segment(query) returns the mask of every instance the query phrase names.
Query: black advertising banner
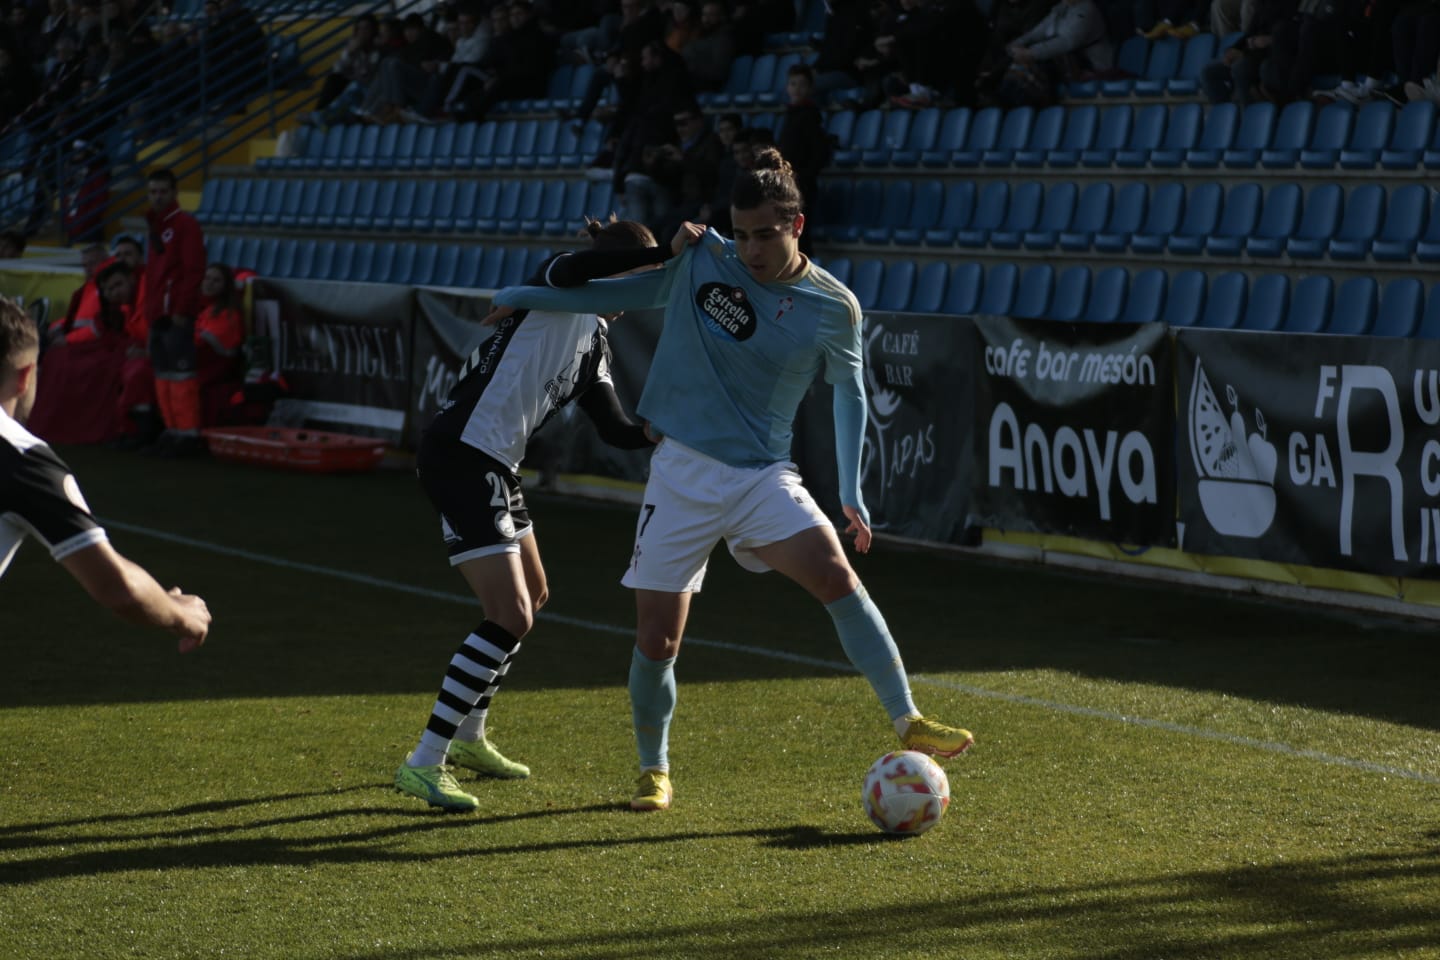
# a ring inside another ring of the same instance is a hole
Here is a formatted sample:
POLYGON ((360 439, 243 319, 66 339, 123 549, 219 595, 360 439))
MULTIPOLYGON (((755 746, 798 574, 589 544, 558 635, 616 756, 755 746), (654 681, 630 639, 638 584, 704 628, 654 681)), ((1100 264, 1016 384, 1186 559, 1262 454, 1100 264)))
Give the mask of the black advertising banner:
POLYGON ((1123 544, 1174 545, 1173 390, 1169 337, 1163 324, 1069 324, 998 317, 976 317, 974 433, 976 464, 973 524, 1013 531, 1055 533, 1123 544))
POLYGON ((275 366, 289 383, 291 398, 278 404, 272 422, 291 421, 399 441, 403 435, 410 401, 410 343, 414 291, 398 285, 254 279, 254 332, 271 339, 275 366))
MULTIPOLYGON (((417 291, 413 357, 413 405, 407 443, 413 448, 421 432, 450 394, 460 366, 473 350, 489 337, 494 330, 479 323, 490 310, 490 297, 422 289, 417 291)), ((597 475, 615 479, 643 481, 647 475, 649 452, 620 450, 604 444, 577 403, 562 408, 534 435, 522 464, 547 476, 557 473, 597 475)), ((659 329, 659 314, 627 313, 611 324, 612 374, 622 405, 632 418, 659 329)))
MULTIPOLYGON (((943 543, 964 543, 973 456, 970 423, 964 412, 971 406, 971 379, 961 373, 973 366, 969 355, 974 346, 967 321, 954 317, 876 313, 867 316, 863 337, 868 415, 861 467, 862 489, 874 531, 943 543)), ((839 512, 831 389, 817 378, 797 418, 794 453, 808 488, 838 520, 839 512)))
POLYGON ((1440 342, 1413 339, 1255 334, 1185 329, 1176 334, 1180 440, 1177 447, 1181 547, 1192 553, 1243 557, 1388 575, 1436 577, 1440 566, 1440 342))

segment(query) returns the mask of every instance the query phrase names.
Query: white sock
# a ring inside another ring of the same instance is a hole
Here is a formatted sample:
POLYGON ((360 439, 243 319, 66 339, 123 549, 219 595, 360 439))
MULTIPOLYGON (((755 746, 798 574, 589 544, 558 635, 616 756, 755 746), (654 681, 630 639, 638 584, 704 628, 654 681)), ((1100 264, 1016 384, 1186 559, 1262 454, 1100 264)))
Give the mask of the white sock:
POLYGON ((455 740, 467 742, 478 742, 485 739, 486 712, 479 712, 469 714, 457 727, 455 740))
POLYGON ((406 758, 406 764, 411 767, 420 767, 435 766, 443 764, 446 758, 445 753, 427 746, 422 743, 406 758))
POLYGON ((921 715, 917 714, 901 716, 892 721, 895 730, 898 736, 903 737, 911 722, 916 719, 919 719, 921 715))

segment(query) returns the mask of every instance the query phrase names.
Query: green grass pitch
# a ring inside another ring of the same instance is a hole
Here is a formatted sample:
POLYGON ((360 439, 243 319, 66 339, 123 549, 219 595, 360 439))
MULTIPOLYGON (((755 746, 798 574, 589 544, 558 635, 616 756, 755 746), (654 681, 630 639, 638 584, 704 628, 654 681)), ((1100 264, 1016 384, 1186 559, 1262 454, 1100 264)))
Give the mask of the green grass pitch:
POLYGON ((972 754, 945 763, 955 798, 943 823, 919 839, 895 840, 876 833, 860 811, 860 778, 895 739, 867 684, 847 668, 824 611, 789 582, 740 572, 722 549, 693 608, 672 742, 676 806, 664 815, 634 815, 625 808, 635 771, 625 684, 634 612, 619 581, 634 529, 631 509, 535 496, 531 502, 553 597, 491 712, 493 739, 535 771, 528 782, 467 782, 483 803, 477 815, 443 816, 390 788, 392 773, 419 734, 447 659, 480 614, 444 561, 437 524, 408 471, 313 478, 209 462, 163 464, 99 450, 63 450, 120 551, 210 602, 216 625, 199 654, 178 658, 171 639, 127 626, 98 608, 31 542, 0 584, 0 960, 231 957, 286 960, 426 960, 430 958, 1053 958, 1061 960, 1440 958, 1440 648, 1435 627, 884 545, 855 563, 898 638, 922 709, 977 733, 972 754))

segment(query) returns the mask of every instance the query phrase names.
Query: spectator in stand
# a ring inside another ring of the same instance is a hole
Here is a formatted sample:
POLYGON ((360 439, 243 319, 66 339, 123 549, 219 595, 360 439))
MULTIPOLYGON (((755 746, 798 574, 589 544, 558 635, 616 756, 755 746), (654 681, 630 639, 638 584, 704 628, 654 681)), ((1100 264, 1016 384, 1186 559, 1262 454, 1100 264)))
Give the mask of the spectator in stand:
POLYGON ((403 21, 396 17, 385 17, 379 21, 377 32, 377 44, 383 57, 403 49, 406 45, 406 40, 403 21))
POLYGON ((144 271, 139 252, 139 240, 123 234, 113 245, 114 261, 101 266, 97 274, 97 286, 101 297, 102 327, 108 329, 119 327, 124 333, 124 348, 120 370, 120 385, 116 412, 119 436, 114 444, 118 449, 129 450, 146 448, 157 440, 164 427, 156 408, 155 379, 145 340, 148 333, 148 321, 145 314, 144 271))
POLYGON ((891 24, 900 68, 885 79, 885 89, 893 105, 910 108, 929 106, 942 97, 951 98, 957 90, 966 91, 973 89, 976 64, 983 52, 985 23, 971 3, 951 4, 938 0, 899 0, 899 7, 891 24))
MULTIPOLYGON (((788 103, 777 145, 782 155, 789 163, 802 198, 803 209, 810 211, 807 222, 813 228, 818 221, 818 178, 821 171, 830 161, 832 150, 823 115, 813 98, 814 74, 811 66, 801 63, 790 67, 787 76, 788 103)), ((807 238, 808 230, 801 233, 799 243, 801 252, 810 255, 814 241, 807 238)))
POLYGON ((728 10, 722 0, 707 0, 700 11, 700 34, 683 47, 681 53, 696 89, 703 91, 718 91, 726 84, 735 53, 733 30, 728 18, 728 10))
POLYGON ((0 260, 17 259, 23 257, 27 242, 26 236, 23 232, 13 229, 0 230, 0 260))
POLYGON ((684 221, 694 221, 701 210, 707 208, 715 194, 720 165, 727 148, 710 128, 699 105, 691 104, 674 113, 674 123, 679 145, 667 145, 659 149, 666 151, 666 159, 675 165, 677 175, 669 179, 677 182, 672 213, 665 225, 667 235, 673 234, 684 221))
POLYGON ((687 46, 701 35, 701 24, 691 0, 671 0, 664 30, 664 41, 675 53, 682 53, 687 46))
POLYGON ((1395 12, 1390 31, 1393 48, 1393 63, 1399 80, 1401 99, 1412 101, 1426 99, 1440 103, 1440 79, 1437 75, 1437 68, 1440 64, 1440 3, 1435 0, 1422 0, 1405 4, 1395 12))
POLYGON ((833 92, 858 87, 861 83, 860 73, 856 64, 869 48, 871 31, 870 8, 869 0, 831 0, 827 4, 827 15, 813 66, 816 74, 815 95, 822 103, 827 101, 833 92))
POLYGON ((264 66, 268 57, 267 38, 262 28, 242 0, 219 0, 218 16, 206 33, 206 52, 211 58, 211 68, 222 81, 221 103, 235 110, 243 106, 253 93, 265 84, 264 66))
POLYGON ((110 195, 110 177, 109 166, 104 153, 97 145, 84 140, 76 140, 66 161, 68 172, 67 188, 62 200, 62 226, 69 242, 73 244, 97 242, 103 239, 103 226, 110 195))
POLYGON ((1202 32, 1201 24, 1210 18, 1204 0, 1135 0, 1132 14, 1135 32, 1149 40, 1171 37, 1188 39, 1202 32))
POLYGON ((452 57, 444 65, 431 86, 423 112, 430 116, 439 113, 446 115, 456 115, 472 84, 483 83, 484 71, 480 66, 491 47, 491 30, 488 24, 481 30, 479 10, 475 7, 467 5, 460 8, 456 16, 456 36, 452 57))
POLYGON ((1284 70, 1277 70, 1271 61, 1275 30, 1290 21, 1296 11, 1295 0, 1256 0, 1250 27, 1232 46, 1223 52, 1220 59, 1207 65, 1202 72, 1201 86, 1210 103, 1234 102, 1242 106, 1249 104, 1260 91, 1262 82, 1273 89, 1284 84, 1284 70))
POLYGON ((1059 83, 1112 67, 1112 50, 1103 16, 1094 0, 1060 0, 1037 25, 1017 38, 1008 49, 1011 63, 997 91, 997 99, 1003 106, 1046 105, 1055 102, 1059 83))
POLYGON ((452 52, 446 39, 428 26, 419 14, 411 13, 402 21, 406 45, 381 60, 374 80, 366 92, 363 104, 357 111, 361 117, 370 121, 384 123, 404 121, 414 122, 424 119, 414 108, 420 104, 442 63, 448 60, 452 52))
POLYGON ((1333 92, 1337 98, 1357 103, 1370 99, 1382 86, 1378 76, 1390 70, 1388 43, 1376 45, 1372 37, 1374 20, 1365 15, 1370 0, 1300 0, 1295 15, 1275 25, 1272 31, 1273 48, 1270 60, 1273 75, 1264 83, 1271 98, 1283 103, 1307 97, 1311 91, 1315 74, 1334 72, 1342 76, 1342 82, 1333 92))
MULTIPOLYGON (((614 84, 618 89, 627 84, 638 87, 638 67, 642 50, 648 43, 663 38, 664 18, 647 0, 620 0, 621 20, 617 30, 618 39, 615 47, 606 52, 604 65, 595 71, 582 101, 574 116, 578 123, 583 123, 591 117, 607 88, 614 84)), ((624 122, 617 122, 612 115, 610 133, 616 137, 624 130, 624 122)), ((624 100, 625 90, 619 89, 619 97, 624 100)))
MULTIPOLYGON (((100 315, 100 295, 96 280, 99 269, 110 259, 103 245, 95 242, 81 251, 81 262, 84 278, 81 284, 72 294, 65 315, 52 323, 47 333, 46 347, 67 342, 77 342, 98 337, 99 333, 97 322, 100 315)), ((123 326, 118 332, 123 333, 123 326)))
MULTIPOLYGON (((570 29, 562 31, 557 42, 558 57, 564 62, 577 63, 592 63, 603 61, 604 55, 617 44, 622 17, 618 0, 590 0, 588 13, 583 24, 572 24, 570 29)), ((583 4, 576 3, 566 7, 578 13, 583 4)))
POLYGON ((1224 37, 1234 33, 1247 31, 1253 18, 1257 0, 1212 0, 1210 9, 1209 26, 1210 32, 1219 37, 1224 37))
POLYGON ((732 4, 732 21, 734 25, 737 53, 755 55, 763 51, 766 35, 793 31, 796 12, 794 0, 738 0, 732 4))
POLYGON ((170 169, 154 170, 147 179, 149 240, 145 271, 145 308, 149 324, 149 352, 154 371, 156 394, 165 428, 154 452, 161 456, 194 456, 205 452, 199 432, 201 424, 201 401, 195 351, 196 321, 199 313, 201 286, 206 260, 202 230, 195 218, 181 209, 177 201, 177 181, 170 169))
POLYGON ((554 41, 543 32, 528 0, 512 0, 508 6, 509 28, 503 43, 494 44, 478 66, 486 73, 481 93, 470 96, 456 109, 465 119, 482 120, 494 105, 502 100, 544 97, 548 89, 549 76, 554 64, 554 41))
POLYGON ((1003 80, 1010 63, 1009 48, 1014 41, 1039 23, 1053 6, 1051 0, 998 0, 991 9, 990 19, 984 32, 986 47, 981 55, 974 82, 975 102, 992 102, 996 89, 1003 80))
POLYGON ((675 143, 674 116, 694 103, 694 95, 684 61, 661 41, 651 41, 641 51, 641 75, 632 113, 625 129, 618 138, 612 170, 612 189, 615 202, 623 212, 621 217, 643 223, 653 229, 665 218, 663 185, 654 181, 656 153, 653 148, 675 143))
POLYGON ((208 303, 200 312, 195 327, 196 368, 201 389, 202 424, 213 425, 221 420, 221 413, 229 404, 229 399, 243 386, 242 349, 245 336, 245 323, 242 311, 242 298, 235 274, 226 264, 211 263, 206 268, 201 287, 201 295, 208 303))
POLYGON ((345 94, 357 104, 363 97, 363 90, 373 78, 380 62, 381 52, 378 43, 379 23, 373 15, 365 14, 353 21, 351 35, 344 49, 325 77, 317 101, 317 110, 324 111, 345 94))
MULTIPOLYGON (((734 154, 736 142, 743 130, 743 122, 739 113, 726 113, 717 118, 715 125, 716 136, 721 145, 721 153, 717 166, 715 187, 707 201, 697 212, 693 222, 706 224, 728 238, 731 231, 729 200, 735 179, 740 169, 734 154)), ((745 147, 748 155, 748 141, 745 147)))

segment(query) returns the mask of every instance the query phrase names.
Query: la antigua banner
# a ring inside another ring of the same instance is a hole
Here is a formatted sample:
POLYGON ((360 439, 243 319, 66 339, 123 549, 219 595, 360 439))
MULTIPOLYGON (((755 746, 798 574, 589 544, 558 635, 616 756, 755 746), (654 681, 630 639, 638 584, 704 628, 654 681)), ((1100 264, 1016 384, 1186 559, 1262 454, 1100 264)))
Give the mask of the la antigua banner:
POLYGON ((1185 329, 1177 333, 1177 370, 1180 437, 1177 446, 1180 544, 1187 552, 1241 557, 1387 575, 1434 577, 1440 574, 1440 343, 1417 339, 1282 335, 1185 329))
POLYGON ((1168 329, 1162 324, 1070 324, 989 316, 976 318, 974 431, 975 467, 972 522, 980 526, 1020 532, 1053 533, 1125 544, 1167 546, 1175 544, 1174 501, 1172 371, 1168 329))

